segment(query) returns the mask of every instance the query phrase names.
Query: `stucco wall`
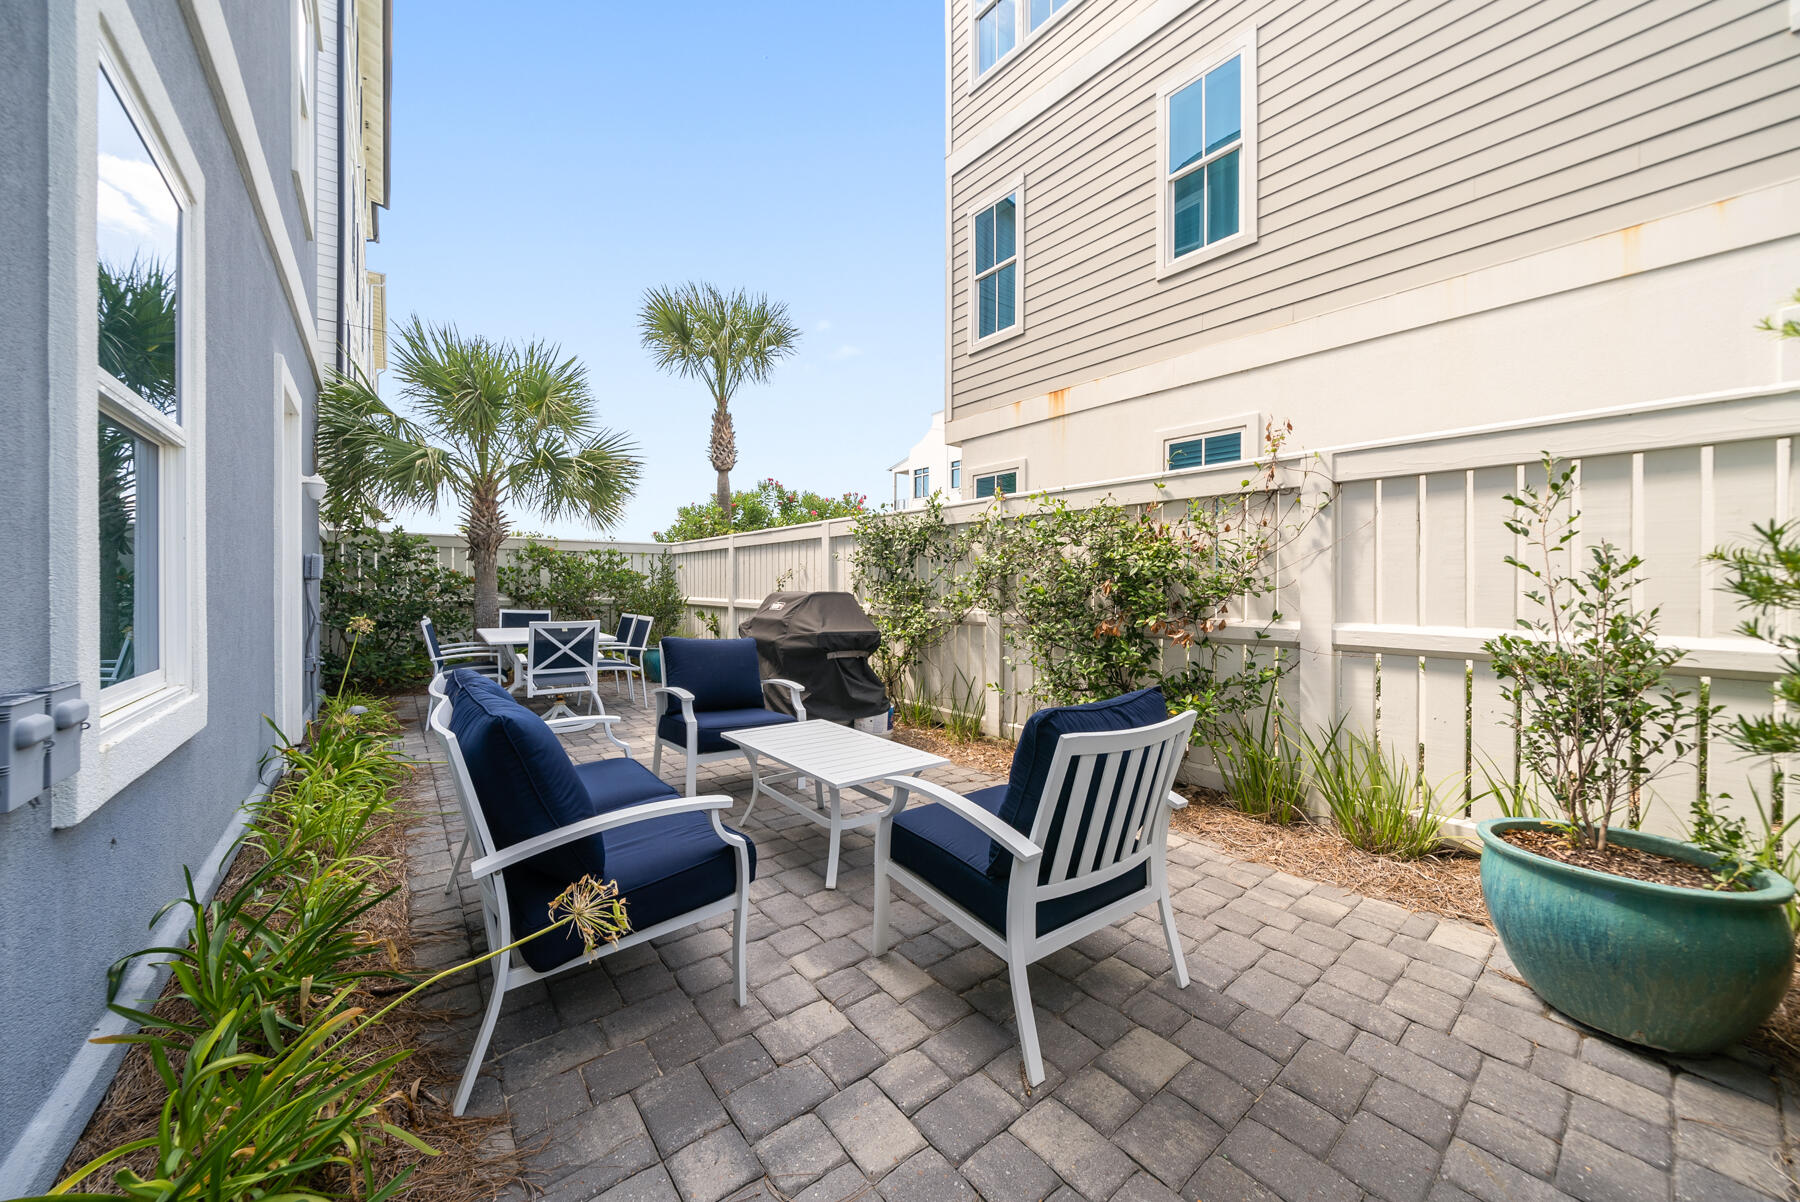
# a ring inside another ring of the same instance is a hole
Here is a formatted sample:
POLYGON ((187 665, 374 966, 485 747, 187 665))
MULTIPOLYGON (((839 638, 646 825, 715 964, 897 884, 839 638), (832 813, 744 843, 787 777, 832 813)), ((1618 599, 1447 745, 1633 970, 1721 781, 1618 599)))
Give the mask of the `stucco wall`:
MULTIPOLYGON (((308 444, 314 383, 304 347, 181 8, 158 0, 134 0, 132 10, 204 176, 206 191, 206 473, 209 721, 203 730, 83 821, 55 831, 47 800, 0 817, 0 968, 6 1001, 0 1019, 0 1161, 18 1136, 43 1140, 46 1129, 28 1127, 103 1011, 106 970, 115 959, 145 942, 153 911, 182 890, 182 867, 203 862, 256 782, 268 734, 261 715, 273 708, 275 499, 269 482, 275 435, 274 356, 284 356, 306 400, 308 444)), ((76 61, 74 23, 93 19, 91 6, 43 0, 0 6, 0 175, 0 423, 0 566, 9 586, 0 611, 0 692, 46 684, 51 609, 71 607, 78 576, 56 534, 46 464, 75 450, 47 444, 48 413, 56 404, 55 338, 45 336, 46 295, 72 286, 73 255, 49 245, 44 196, 73 172, 72 100, 52 91, 94 86, 94 64, 76 61)), ((263 47, 263 31, 232 29, 246 80, 286 71, 285 47, 263 47)), ((287 125, 259 108, 270 165, 287 181, 287 125)), ((88 1083, 72 1130, 49 1131, 51 1141, 73 1136, 107 1080, 88 1083)), ((0 1178, 0 1195, 47 1185, 44 1174, 25 1180, 0 1178)), ((287 225, 304 251, 296 210, 287 207, 287 225)))

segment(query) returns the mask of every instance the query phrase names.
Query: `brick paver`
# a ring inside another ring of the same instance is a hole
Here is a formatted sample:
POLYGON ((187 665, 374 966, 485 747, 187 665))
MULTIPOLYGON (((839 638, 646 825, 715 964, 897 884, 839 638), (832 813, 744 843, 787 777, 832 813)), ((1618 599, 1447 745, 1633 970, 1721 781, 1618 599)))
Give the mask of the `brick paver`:
MULTIPOLYGON (((1031 970, 1048 1080, 1025 1089, 1003 964, 898 886, 892 894, 893 950, 870 957, 872 843, 862 832, 845 835, 839 889, 824 890, 824 832, 767 804, 742 828, 758 845, 760 876, 752 891, 748 1007, 735 1005, 726 916, 509 995, 472 1110, 506 1114, 538 1195, 549 1199, 984 1199, 1125 1202, 1144 1199, 1610 1200, 1796 1199, 1793 1157, 1800 1086, 1747 1049, 1704 1060, 1673 1059, 1612 1043, 1549 1010, 1520 982, 1492 934, 1242 861, 1207 843, 1172 835, 1169 871, 1193 984, 1177 990, 1155 914, 1140 914, 1052 956, 1031 970)), ((447 896, 444 870, 462 835, 449 778, 435 769, 429 779, 443 810, 412 829, 414 919, 424 960, 446 965, 482 945, 478 896, 465 872, 447 896)), ((486 980, 452 982, 433 1002, 461 1016, 440 1037, 447 1058, 460 1060, 485 997, 486 980)), ((652 727, 642 708, 608 697, 621 736, 647 764, 652 727)), ((701 768, 701 791, 747 796, 748 773, 732 762, 701 768)), ((593 732, 566 738, 577 761, 619 754, 593 732)), ((927 775, 964 791, 998 782, 950 765, 927 775)), ((408 699, 408 750, 431 760, 408 699)), ((679 759, 664 771, 680 787, 679 759)))

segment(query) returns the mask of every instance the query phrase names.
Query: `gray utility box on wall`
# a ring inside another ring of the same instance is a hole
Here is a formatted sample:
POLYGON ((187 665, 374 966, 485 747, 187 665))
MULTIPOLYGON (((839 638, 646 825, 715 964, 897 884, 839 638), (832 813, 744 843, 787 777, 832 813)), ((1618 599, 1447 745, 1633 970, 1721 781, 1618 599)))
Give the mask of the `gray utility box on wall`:
POLYGON ((53 784, 74 774, 80 767, 82 735, 91 708, 81 697, 79 683, 69 682, 34 691, 0 694, 0 813, 14 810, 46 792, 53 784))

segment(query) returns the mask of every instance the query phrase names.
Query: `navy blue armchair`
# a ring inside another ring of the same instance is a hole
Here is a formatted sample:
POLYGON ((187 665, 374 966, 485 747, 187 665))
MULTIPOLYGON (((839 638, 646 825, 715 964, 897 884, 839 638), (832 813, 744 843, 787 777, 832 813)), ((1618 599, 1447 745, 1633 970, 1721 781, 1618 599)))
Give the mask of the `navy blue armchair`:
MULTIPOLYGON (((550 902, 583 876, 615 882, 627 905, 631 931, 596 952, 602 957, 728 912, 734 914, 732 957, 738 1005, 745 1005, 748 889, 756 874, 753 842, 721 822, 733 799, 725 795, 684 798, 628 756, 574 765, 553 730, 502 688, 473 670, 463 669, 433 679, 429 725, 446 752, 464 821, 475 843, 471 875, 480 890, 489 949, 502 948, 551 924, 550 902)), ((480 1069, 506 992, 584 964, 582 941, 566 929, 537 937, 493 961, 492 992, 452 1108, 461 1115, 480 1069)))
POLYGON ((1007 963, 1027 1080, 1034 1087, 1045 1078, 1026 970, 1030 964, 1152 903, 1158 907, 1178 986, 1187 987, 1188 976, 1167 882, 1166 851, 1170 813, 1186 803, 1170 790, 1197 716, 1191 710, 1171 718, 1159 690, 1146 689, 1102 702, 1040 710, 1026 721, 1006 784, 964 795, 914 776, 887 776, 894 797, 876 827, 873 952, 882 956, 888 947, 887 906, 890 879, 901 883, 1007 963), (906 808, 914 796, 927 803, 906 808))
POLYGON ((748 638, 726 639, 663 638, 660 642, 663 686, 654 689, 658 715, 652 769, 658 776, 664 746, 684 755, 686 796, 696 794, 698 765, 745 755, 741 748, 723 738, 723 732, 806 720, 802 685, 783 679, 762 680, 755 640, 748 638), (791 715, 767 707, 764 690, 772 686, 788 689, 795 712, 791 715))

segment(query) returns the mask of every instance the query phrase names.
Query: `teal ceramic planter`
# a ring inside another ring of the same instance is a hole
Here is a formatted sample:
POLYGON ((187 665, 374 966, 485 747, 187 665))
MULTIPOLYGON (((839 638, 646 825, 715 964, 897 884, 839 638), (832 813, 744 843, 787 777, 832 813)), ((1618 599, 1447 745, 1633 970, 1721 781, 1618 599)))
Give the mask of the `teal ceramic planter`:
POLYGON ((652 687, 660 684, 662 680, 660 654, 660 648, 649 648, 643 653, 642 663, 646 679, 652 682, 652 687))
MULTIPOLYGON (((1772 1013, 1788 987, 1794 960, 1793 940, 1783 908, 1795 891, 1778 873, 1759 871, 1752 891, 1722 894, 1637 881, 1547 859, 1506 843, 1501 832, 1542 826, 1531 819, 1496 819, 1480 823, 1482 892, 1502 943, 1524 979, 1543 1000, 1567 1016, 1623 1040, 1674 1053, 1697 1054, 1718 1051, 1746 1037, 1772 1013)), ((1616 842, 1707 866, 1714 857, 1693 845, 1649 834, 1615 829, 1609 837, 1616 842)))

